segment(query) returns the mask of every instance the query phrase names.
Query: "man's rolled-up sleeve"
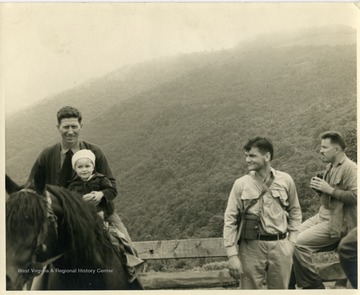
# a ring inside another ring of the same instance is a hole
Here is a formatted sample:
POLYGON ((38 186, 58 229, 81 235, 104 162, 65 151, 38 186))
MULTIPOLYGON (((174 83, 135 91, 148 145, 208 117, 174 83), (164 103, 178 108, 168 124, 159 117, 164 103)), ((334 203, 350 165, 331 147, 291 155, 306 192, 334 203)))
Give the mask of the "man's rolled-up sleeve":
POLYGON ((332 192, 332 197, 333 197, 343 202, 348 204, 352 204, 356 205, 357 203, 357 170, 356 166, 351 166, 353 167, 350 167, 344 172, 343 177, 343 188, 335 188, 333 194, 332 192))

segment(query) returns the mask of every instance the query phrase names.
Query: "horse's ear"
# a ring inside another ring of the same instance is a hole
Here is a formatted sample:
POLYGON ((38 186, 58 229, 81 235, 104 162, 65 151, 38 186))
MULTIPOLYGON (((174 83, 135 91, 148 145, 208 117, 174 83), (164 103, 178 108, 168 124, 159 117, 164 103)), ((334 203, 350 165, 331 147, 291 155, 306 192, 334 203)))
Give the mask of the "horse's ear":
POLYGON ((23 186, 20 186, 17 184, 6 174, 5 177, 5 182, 6 192, 9 194, 15 193, 23 188, 23 186))
POLYGON ((33 185, 31 185, 31 188, 35 190, 37 193, 42 194, 45 188, 45 175, 43 175, 43 172, 39 171, 38 171, 34 174, 33 185))

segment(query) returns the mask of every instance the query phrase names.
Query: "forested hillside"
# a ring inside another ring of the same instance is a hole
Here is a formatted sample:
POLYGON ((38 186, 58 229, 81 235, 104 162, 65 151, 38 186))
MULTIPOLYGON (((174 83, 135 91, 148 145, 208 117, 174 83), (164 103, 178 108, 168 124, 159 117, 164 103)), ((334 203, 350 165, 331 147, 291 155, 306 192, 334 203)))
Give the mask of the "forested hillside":
POLYGON ((116 200, 117 209, 134 240, 147 240, 198 237, 218 237, 222 235, 223 215, 233 182, 247 171, 242 147, 251 136, 268 136, 273 140, 275 148, 274 168, 289 172, 295 180, 305 220, 318 209, 319 200, 309 187, 309 179, 325 166, 319 159, 319 133, 334 128, 344 134, 349 144, 348 154, 356 161, 356 32, 346 27, 331 31, 327 29, 312 31, 281 35, 239 44, 236 48, 214 52, 194 53, 127 67, 115 72, 59 94, 24 112, 6 119, 6 171, 18 182, 24 182, 34 160, 42 148, 59 139, 56 128, 55 112, 62 106, 68 104, 81 108, 84 118, 83 138, 100 145, 106 152, 118 181, 120 193, 116 200))

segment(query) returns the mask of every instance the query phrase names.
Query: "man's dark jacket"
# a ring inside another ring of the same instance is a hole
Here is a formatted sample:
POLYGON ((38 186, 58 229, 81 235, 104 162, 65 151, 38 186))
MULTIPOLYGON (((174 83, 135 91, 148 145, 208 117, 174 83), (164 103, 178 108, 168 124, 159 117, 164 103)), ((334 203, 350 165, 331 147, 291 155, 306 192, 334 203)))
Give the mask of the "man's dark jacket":
MULTIPOLYGON (((42 191, 45 187, 46 184, 56 185, 60 185, 59 179, 60 175, 61 167, 61 143, 58 143, 44 149, 40 154, 36 160, 33 166, 29 177, 27 183, 35 187, 38 191, 42 191)), ((104 154, 101 149, 97 146, 91 143, 84 141, 79 142, 80 149, 88 149, 92 151, 95 155, 96 159, 95 164, 96 171, 108 177, 112 184, 115 189, 117 190, 116 181, 109 166, 106 158, 104 154)), ((76 175, 75 171, 71 170, 73 174, 71 178, 72 180, 76 175)))

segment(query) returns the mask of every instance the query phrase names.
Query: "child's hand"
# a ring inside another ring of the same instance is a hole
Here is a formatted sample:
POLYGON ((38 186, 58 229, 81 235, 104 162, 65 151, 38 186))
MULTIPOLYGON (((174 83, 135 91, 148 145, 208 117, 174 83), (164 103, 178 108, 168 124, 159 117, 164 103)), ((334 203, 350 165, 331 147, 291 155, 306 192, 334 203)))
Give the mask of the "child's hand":
POLYGON ((99 204, 100 201, 104 194, 100 191, 92 191, 92 192, 85 195, 83 197, 84 200, 91 203, 91 204, 95 205, 95 206, 99 204))

